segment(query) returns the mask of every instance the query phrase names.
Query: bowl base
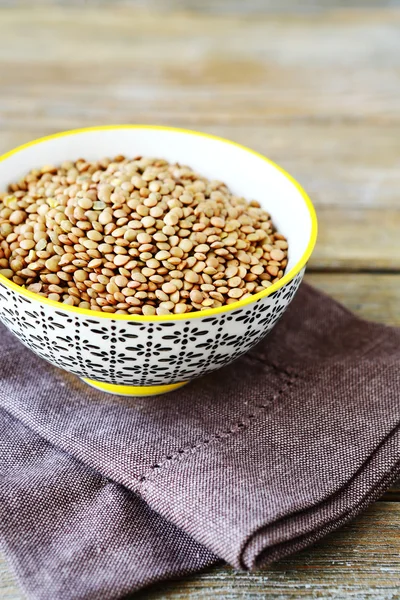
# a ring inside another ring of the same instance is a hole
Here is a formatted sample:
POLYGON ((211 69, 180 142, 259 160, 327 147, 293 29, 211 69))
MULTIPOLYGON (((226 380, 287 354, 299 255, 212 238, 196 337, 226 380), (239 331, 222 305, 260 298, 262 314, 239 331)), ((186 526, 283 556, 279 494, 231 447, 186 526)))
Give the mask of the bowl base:
POLYGON ((149 386, 140 386, 118 385, 111 384, 100 382, 86 378, 81 378, 84 382, 100 391, 112 394, 119 395, 137 397, 152 396, 167 393, 176 390, 189 382, 181 382, 167 385, 149 386))

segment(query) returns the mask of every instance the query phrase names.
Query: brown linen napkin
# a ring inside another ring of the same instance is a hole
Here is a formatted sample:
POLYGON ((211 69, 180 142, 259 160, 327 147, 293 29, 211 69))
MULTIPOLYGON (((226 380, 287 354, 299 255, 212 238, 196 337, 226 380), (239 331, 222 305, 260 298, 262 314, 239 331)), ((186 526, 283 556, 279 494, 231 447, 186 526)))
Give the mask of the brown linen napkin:
POLYGON ((280 558, 313 542, 350 519, 383 492, 400 473, 400 331, 358 319, 329 298, 304 284, 284 317, 266 340, 232 365, 165 396, 137 399, 104 395, 37 358, 1 328, 0 357, 0 535, 4 547, 29 596, 42 600, 114 599, 157 580, 198 570, 221 558, 240 568, 252 568, 280 558))

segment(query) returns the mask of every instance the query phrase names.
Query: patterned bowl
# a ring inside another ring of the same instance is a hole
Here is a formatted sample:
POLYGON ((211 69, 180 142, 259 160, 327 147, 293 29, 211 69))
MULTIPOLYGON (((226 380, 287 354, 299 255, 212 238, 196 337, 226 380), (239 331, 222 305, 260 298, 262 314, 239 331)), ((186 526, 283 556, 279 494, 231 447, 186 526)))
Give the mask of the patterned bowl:
POLYGON ((289 261, 284 277, 264 291, 230 305, 184 315, 152 316, 130 316, 110 314, 73 307, 46 299, 17 285, 0 275, 0 319, 22 342, 40 356, 55 365, 77 375, 96 388, 112 393, 128 395, 153 395, 176 389, 192 379, 220 368, 239 357, 266 336, 282 315, 297 291, 316 240, 317 222, 311 201, 296 181, 276 165, 261 155, 236 143, 206 134, 164 127, 131 125, 90 128, 66 132, 39 139, 19 147, 0 157, 0 189, 4 190, 9 183, 19 179, 30 169, 51 163, 55 164, 81 156, 91 159, 120 154, 157 156, 187 164, 208 178, 222 180, 236 193, 250 199, 256 199, 270 212, 277 227, 289 241, 289 261))

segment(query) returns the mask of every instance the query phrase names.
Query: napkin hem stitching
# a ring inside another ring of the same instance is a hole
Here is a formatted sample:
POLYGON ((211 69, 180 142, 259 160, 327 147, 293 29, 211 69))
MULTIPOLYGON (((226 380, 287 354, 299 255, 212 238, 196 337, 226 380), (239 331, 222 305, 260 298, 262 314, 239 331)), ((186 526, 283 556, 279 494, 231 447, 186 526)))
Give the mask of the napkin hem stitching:
POLYGON ((139 477, 140 484, 150 481, 160 473, 162 469, 175 460, 179 460, 181 456, 194 452, 201 448, 208 446, 211 442, 223 440, 249 427, 253 421, 270 408, 274 401, 280 398, 284 393, 288 392, 295 383, 300 379, 300 375, 297 373, 290 374, 289 370, 279 368, 276 364, 269 363, 278 374, 286 378, 282 380, 282 384, 276 393, 265 404, 256 404, 250 414, 244 416, 226 430, 221 432, 217 430, 206 437, 195 443, 189 444, 165 456, 156 463, 150 466, 146 472, 139 477))

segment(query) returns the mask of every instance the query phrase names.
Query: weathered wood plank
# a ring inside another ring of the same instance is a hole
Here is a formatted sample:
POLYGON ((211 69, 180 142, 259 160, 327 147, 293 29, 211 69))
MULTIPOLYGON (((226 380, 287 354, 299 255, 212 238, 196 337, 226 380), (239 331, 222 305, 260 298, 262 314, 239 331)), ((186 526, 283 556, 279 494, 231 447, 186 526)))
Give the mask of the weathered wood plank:
POLYGON ((349 309, 365 319, 372 320, 394 326, 400 326, 400 288, 398 275, 382 274, 369 274, 319 273, 306 273, 306 281, 344 304, 349 309))
MULTIPOLYGON (((400 544, 398 532, 400 527, 400 503, 380 502, 373 505, 358 518, 313 547, 266 568, 253 573, 237 572, 228 567, 217 567, 198 576, 182 579, 169 583, 164 582, 131 598, 147 600, 200 600, 217 598, 235 600, 241 598, 252 599, 271 598, 275 600, 311 600, 317 598, 340 600, 355 598, 359 600, 394 600, 399 597, 400 559, 400 544)), ((23 600, 23 596, 4 562, 4 558, 0 558, 0 587, 3 600, 23 600)))
POLYGON ((19 586, 14 575, 5 559, 4 555, 0 552, 0 596, 1 600, 25 600, 25 596, 23 595, 22 591, 19 586))
MULTIPOLYGON (((317 211, 319 223, 319 232, 318 241, 314 252, 310 260, 310 270, 318 270, 333 271, 338 270, 356 272, 360 270, 371 271, 400 271, 400 211, 393 209, 373 209, 322 207, 317 206, 317 211)), ((399 287, 399 281, 395 279, 392 287, 399 287)))
POLYGON ((34 115, 45 125, 47 116, 58 127, 74 105, 77 117, 86 114, 99 121, 115 112, 126 120, 146 120, 157 113, 162 120, 184 119, 191 123, 243 123, 264 125, 270 121, 320 121, 334 125, 344 120, 358 123, 365 119, 380 123, 399 123, 398 96, 399 85, 397 73, 400 61, 400 11, 395 9, 348 12, 339 10, 302 17, 291 15, 250 15, 220 14, 166 13, 162 19, 155 13, 129 8, 37 7, 3 9, 0 27, 0 51, 3 88, 2 99, 4 113, 12 127, 23 127, 34 115), (87 80, 98 83, 91 88, 80 88, 87 80), (49 77, 40 76, 46 68, 49 77))
MULTIPOLYGON (((175 12, 180 10, 216 14, 237 13, 246 15, 251 14, 269 14, 275 12, 283 12, 300 13, 320 12, 333 9, 344 8, 364 9, 372 8, 376 9, 378 4, 376 0, 307 0, 300 3, 296 0, 246 0, 246 3, 241 0, 205 0, 85 0, 85 5, 100 7, 115 6, 143 8, 150 10, 156 10, 162 13, 175 12)), ((39 0, 37 3, 43 6, 64 6, 68 7, 72 4, 79 4, 79 0, 39 0)), ((31 6, 30 0, 0 0, 0 7, 12 5, 22 7, 31 6)), ((399 0, 379 0, 379 8, 392 8, 399 5, 399 0)))

